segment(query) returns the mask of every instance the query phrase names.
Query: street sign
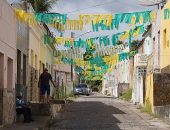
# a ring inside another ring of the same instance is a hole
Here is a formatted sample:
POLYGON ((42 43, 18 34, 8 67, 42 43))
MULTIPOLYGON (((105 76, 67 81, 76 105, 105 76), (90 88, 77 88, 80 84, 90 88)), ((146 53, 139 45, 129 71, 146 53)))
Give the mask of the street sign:
POLYGON ((147 66, 147 62, 148 56, 145 54, 136 54, 134 58, 135 63, 134 64, 135 67, 146 66, 147 66))

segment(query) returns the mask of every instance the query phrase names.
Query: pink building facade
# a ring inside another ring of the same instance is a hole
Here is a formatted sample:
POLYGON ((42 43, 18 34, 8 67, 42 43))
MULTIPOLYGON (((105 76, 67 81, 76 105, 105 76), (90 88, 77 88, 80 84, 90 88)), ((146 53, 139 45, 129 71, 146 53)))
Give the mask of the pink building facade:
POLYGON ((15 13, 11 6, 9 5, 8 4, 6 0, 0 0, 0 125, 4 125, 13 123, 15 119, 15 74, 16 66, 15 68, 16 52, 16 20, 15 13))

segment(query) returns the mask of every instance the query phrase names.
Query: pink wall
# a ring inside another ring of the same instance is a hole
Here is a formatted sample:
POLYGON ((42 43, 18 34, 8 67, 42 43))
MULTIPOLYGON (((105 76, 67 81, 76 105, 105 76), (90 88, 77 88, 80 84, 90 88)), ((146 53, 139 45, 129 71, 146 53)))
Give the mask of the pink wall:
MULTIPOLYGON (((1 66, 1 70, 4 70, 4 75, 3 73, 4 80, 3 87, 6 88, 7 88, 7 65, 8 59, 9 57, 12 61, 13 62, 12 69, 15 70, 15 66, 16 50, 16 20, 15 13, 11 6, 9 5, 8 4, 6 0, 0 0, 0 53, 4 55, 4 57, 3 61, 0 61, 1 62, 3 63, 4 61, 4 65, 1 66)), ((12 78, 12 88, 16 87, 15 86, 15 77, 14 70, 12 74, 11 72, 12 78)))

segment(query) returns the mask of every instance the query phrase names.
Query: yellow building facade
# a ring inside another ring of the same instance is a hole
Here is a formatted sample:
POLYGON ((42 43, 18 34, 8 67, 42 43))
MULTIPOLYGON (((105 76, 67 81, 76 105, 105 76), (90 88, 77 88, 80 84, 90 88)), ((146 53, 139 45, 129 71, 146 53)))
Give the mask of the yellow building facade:
POLYGON ((145 106, 153 112, 155 113, 158 106, 162 106, 162 105, 166 104, 167 101, 163 99, 162 95, 166 95, 163 90, 161 91, 162 88, 161 83, 164 87, 165 90, 166 88, 164 84, 163 85, 164 80, 167 80, 165 74, 163 73, 169 73, 170 71, 170 59, 169 61, 170 55, 170 19, 164 19, 164 10, 168 8, 170 8, 170 1, 168 1, 160 11, 161 11, 159 15, 159 10, 157 13, 157 18, 156 22, 153 22, 152 25, 153 26, 152 33, 152 41, 154 46, 153 55, 148 61, 148 69, 153 71, 149 73, 146 76, 146 78, 145 83, 146 87, 145 106), (162 81, 159 82, 160 78, 162 81), (164 103, 159 103, 162 101, 164 103), (156 71, 160 70, 159 71, 159 72, 156 71), (161 21, 158 20, 160 19, 161 21))
POLYGON ((47 68, 52 75, 53 68, 53 64, 54 58, 53 53, 55 48, 51 47, 51 45, 45 44, 44 43, 44 35, 50 34, 50 31, 46 25, 36 23, 38 24, 35 26, 30 26, 29 31, 29 75, 28 80, 29 88, 28 93, 29 91, 28 98, 29 100, 34 102, 38 102, 40 98, 39 95, 38 81, 39 79, 40 74, 42 73, 44 68, 47 68))
POLYGON ((169 61, 170 55, 170 19, 164 19, 164 10, 168 8, 170 8, 170 2, 169 0, 162 10, 161 25, 162 25, 161 32, 161 53, 160 57, 161 61, 161 72, 168 72, 169 68, 168 70, 169 67, 168 67, 170 64, 170 59, 169 61))
POLYGON ((46 68, 48 69, 50 73, 52 73, 53 65, 53 49, 48 45, 44 44, 44 34, 47 34, 47 29, 46 31, 43 25, 39 25, 37 26, 31 27, 29 32, 29 63, 30 75, 29 79, 30 83, 30 95, 29 99, 32 101, 39 101, 39 91, 38 84, 39 76, 43 71, 44 68, 46 68))

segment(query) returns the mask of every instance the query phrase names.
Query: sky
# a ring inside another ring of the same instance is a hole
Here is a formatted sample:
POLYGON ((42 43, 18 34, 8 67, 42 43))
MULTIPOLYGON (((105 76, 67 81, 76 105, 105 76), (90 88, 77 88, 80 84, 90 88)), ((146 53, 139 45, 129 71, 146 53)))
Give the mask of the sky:
MULTIPOLYGON (((136 12, 148 10, 154 9, 152 8, 154 7, 142 6, 139 4, 142 3, 137 0, 59 0, 55 6, 53 7, 52 12, 62 13, 67 14, 67 16, 71 19, 78 19, 79 14, 110 14, 119 13, 132 12, 136 12)), ((85 39, 89 37, 93 37, 97 36, 108 35, 119 32, 127 30, 128 26, 127 28, 124 24, 120 28, 120 30, 108 31, 101 31, 97 33, 89 33, 81 37, 85 39)), ((75 33, 76 37, 90 30, 91 30, 91 26, 87 26, 83 31, 79 32, 80 31, 75 31, 75 33)), ((65 32, 65 36, 69 36, 70 35, 70 31, 65 32)))
MULTIPOLYGON (((53 7, 51 11, 51 12, 58 13, 62 13, 67 14, 67 15, 69 19, 78 19, 79 14, 111 14, 118 13, 135 12, 144 11, 154 9, 153 7, 145 6, 141 6, 139 0, 58 0, 58 1, 53 7)), ((128 27, 124 25, 122 25, 119 30, 108 31, 104 31, 88 33, 87 34, 82 36, 82 38, 86 39, 88 37, 93 37, 98 36, 107 35, 115 33, 120 32, 127 30, 128 27)), ((84 30, 80 32, 81 31, 74 31, 75 35, 75 37, 79 37, 78 36, 91 30, 91 26, 86 26, 84 30)), ((70 37, 71 31, 66 31, 64 34, 65 37, 70 37)), ((21 1, 19 0, 7 0, 11 3, 17 1, 21 1)), ((55 29, 51 29, 53 30, 55 35, 59 35, 55 29)))

